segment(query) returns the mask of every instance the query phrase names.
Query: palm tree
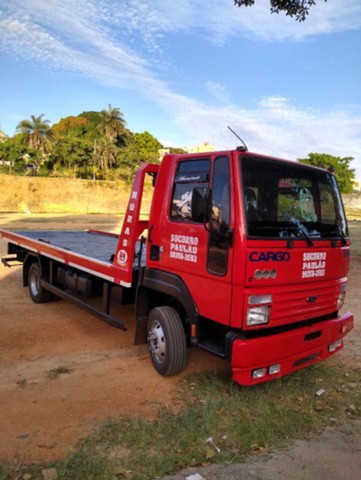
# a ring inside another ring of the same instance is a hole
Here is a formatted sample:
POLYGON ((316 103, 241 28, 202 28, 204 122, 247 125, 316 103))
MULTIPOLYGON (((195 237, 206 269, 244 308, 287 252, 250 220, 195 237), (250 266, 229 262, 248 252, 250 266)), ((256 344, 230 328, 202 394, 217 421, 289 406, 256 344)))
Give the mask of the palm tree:
POLYGON ((49 125, 51 121, 47 120, 43 120, 44 113, 39 116, 32 115, 30 120, 22 120, 17 127, 17 131, 25 135, 28 148, 35 151, 35 156, 32 157, 33 165, 33 172, 36 176, 36 171, 39 165, 50 151, 52 145, 50 140, 52 133, 49 125))
POLYGON ((115 141, 106 137, 104 137, 94 143, 94 152, 93 154, 95 159, 97 160, 99 169, 107 171, 107 170, 112 168, 116 164, 119 153, 119 149, 115 146, 115 141))
POLYGON ((37 117, 33 115, 31 116, 31 120, 23 120, 19 123, 17 127, 17 131, 26 135, 27 139, 28 147, 41 153, 43 157, 45 154, 49 153, 51 145, 50 138, 52 133, 49 126, 50 122, 49 120, 43 120, 44 114, 37 117))
POLYGON ((126 122, 123 115, 118 108, 113 108, 110 103, 107 110, 103 110, 99 113, 101 117, 99 127, 101 131, 105 136, 111 140, 114 140, 120 135, 124 132, 126 126, 126 122))

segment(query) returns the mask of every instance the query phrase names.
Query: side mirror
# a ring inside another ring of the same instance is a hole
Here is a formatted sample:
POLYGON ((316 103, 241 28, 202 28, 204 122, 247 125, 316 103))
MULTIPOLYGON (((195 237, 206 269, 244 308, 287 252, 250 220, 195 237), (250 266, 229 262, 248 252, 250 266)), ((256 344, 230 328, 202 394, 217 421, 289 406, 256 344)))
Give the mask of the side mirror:
POLYGON ((195 187, 192 192, 191 211, 191 221, 198 223, 209 223, 211 216, 211 207, 212 203, 211 196, 211 192, 208 188, 204 187, 195 187))

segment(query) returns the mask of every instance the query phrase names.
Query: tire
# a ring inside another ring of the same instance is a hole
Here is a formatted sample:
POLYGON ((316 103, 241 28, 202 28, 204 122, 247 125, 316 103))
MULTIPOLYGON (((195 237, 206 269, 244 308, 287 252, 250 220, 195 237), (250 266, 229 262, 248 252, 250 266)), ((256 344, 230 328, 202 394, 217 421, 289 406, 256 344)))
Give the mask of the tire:
POLYGON ((29 292, 30 296, 34 303, 46 303, 52 299, 52 293, 42 287, 41 282, 42 276, 42 272, 41 267, 39 262, 35 262, 30 265, 28 273, 28 284, 29 292))
POLYGON ((147 335, 148 345, 152 362, 154 367, 159 374, 163 376, 169 376, 177 374, 184 369, 187 359, 187 347, 184 329, 179 315, 174 308, 166 306, 153 308, 149 315, 147 327, 147 335))

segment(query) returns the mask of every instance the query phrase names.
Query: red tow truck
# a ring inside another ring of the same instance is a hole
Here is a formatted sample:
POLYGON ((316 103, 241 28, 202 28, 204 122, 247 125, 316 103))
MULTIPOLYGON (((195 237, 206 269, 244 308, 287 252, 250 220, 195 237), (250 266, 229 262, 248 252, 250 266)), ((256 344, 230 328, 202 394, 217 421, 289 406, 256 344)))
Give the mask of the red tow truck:
POLYGON ((163 376, 178 374, 185 366, 188 348, 196 346, 230 360, 233 380, 242 385, 250 385, 274 379, 325 359, 343 347, 343 339, 353 327, 353 314, 339 313, 345 298, 350 257, 350 241, 342 201, 334 175, 326 170, 248 152, 244 147, 235 150, 196 154, 166 155, 160 165, 145 164, 136 173, 120 235, 99 231, 0 231, 1 236, 8 242, 8 255, 1 260, 8 266, 21 262, 23 266, 23 281, 35 303, 46 302, 58 297, 74 302, 114 326, 124 330, 127 326, 114 312, 114 292, 120 291, 122 304, 135 303, 136 330, 135 343, 148 343, 151 360, 156 370, 163 376), (139 220, 144 182, 146 174, 153 176, 153 197, 148 221, 139 220))

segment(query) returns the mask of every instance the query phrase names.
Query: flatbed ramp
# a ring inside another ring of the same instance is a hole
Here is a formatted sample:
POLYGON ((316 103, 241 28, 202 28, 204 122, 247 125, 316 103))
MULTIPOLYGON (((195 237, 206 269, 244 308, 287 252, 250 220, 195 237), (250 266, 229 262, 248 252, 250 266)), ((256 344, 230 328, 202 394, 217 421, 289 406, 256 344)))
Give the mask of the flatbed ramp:
POLYGON ((12 231, 14 233, 33 240, 45 243, 60 249, 65 250, 84 257, 95 259, 99 261, 111 264, 113 261, 113 256, 116 250, 118 239, 118 235, 103 232, 91 231, 12 231))
MULTIPOLYGON (((30 231, 0 231, 1 235, 6 236, 8 242, 33 254, 50 258, 48 277, 41 278, 41 286, 46 290, 79 306, 97 316, 111 325, 121 329, 126 329, 124 321, 110 314, 111 294, 112 288, 122 282, 115 282, 116 267, 113 263, 119 238, 117 234, 95 230, 91 231, 52 231, 32 230, 30 231), (65 266, 63 274, 66 278, 68 266, 84 272, 81 282, 87 282, 86 274, 91 274, 100 280, 102 288, 102 293, 98 292, 95 296, 102 296, 102 304, 97 306, 92 302, 88 303, 83 293, 74 286, 78 281, 79 273, 70 274, 68 281, 74 280, 71 287, 65 280, 65 288, 60 287, 58 283, 63 284, 64 280, 57 280, 53 261, 65 266)), ((139 269, 145 262, 144 239, 136 241, 133 264, 133 269, 139 269)), ((2 262, 9 267, 14 261, 14 257, 4 257, 2 262)))

